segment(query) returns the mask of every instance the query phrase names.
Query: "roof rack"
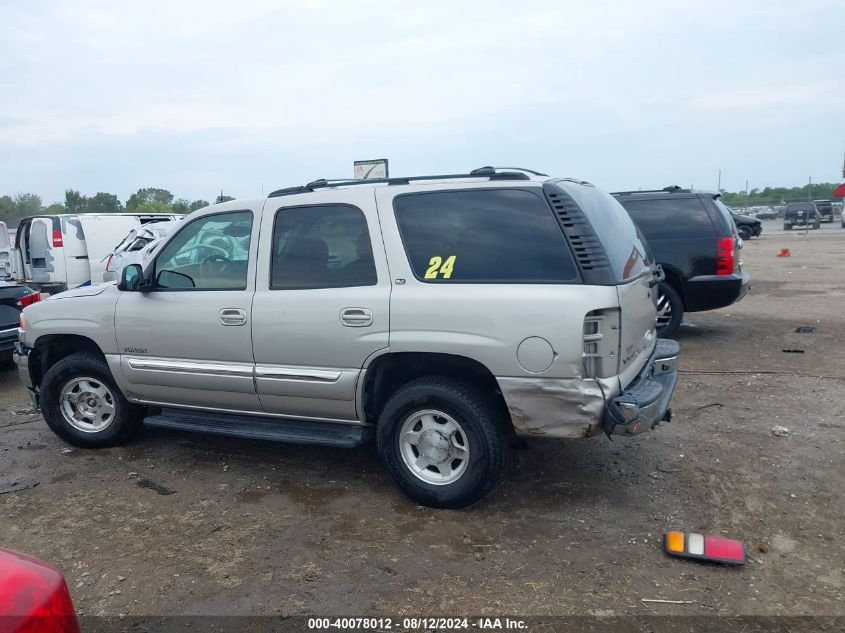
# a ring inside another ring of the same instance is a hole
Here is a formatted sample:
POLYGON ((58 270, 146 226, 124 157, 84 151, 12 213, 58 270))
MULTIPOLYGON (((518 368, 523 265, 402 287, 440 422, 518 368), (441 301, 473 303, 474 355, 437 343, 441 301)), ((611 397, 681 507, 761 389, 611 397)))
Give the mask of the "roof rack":
MULTIPOLYGON (((346 186, 375 184, 402 185, 418 181, 474 178, 486 177, 490 180, 529 180, 530 176, 526 172, 531 170, 509 171, 497 171, 497 169, 504 169, 485 166, 464 174, 450 174, 432 175, 378 179, 318 179, 301 186, 297 186, 279 189, 269 193, 268 198, 312 192, 318 189, 346 186)), ((535 172, 529 172, 535 175, 545 175, 535 172)), ((518 169, 516 168, 504 168, 508 169, 518 169)))
POLYGON ((692 193, 692 190, 688 188, 682 188, 676 185, 668 186, 661 189, 643 190, 622 191, 616 192, 611 192, 613 196, 620 195, 642 194, 661 193, 692 193))
MULTIPOLYGON (((548 174, 525 168, 517 167, 499 167, 497 166, 492 168, 495 170, 505 170, 509 171, 522 172, 535 176, 539 176, 548 177, 548 174)), ((486 169, 485 167, 481 169, 486 169)))

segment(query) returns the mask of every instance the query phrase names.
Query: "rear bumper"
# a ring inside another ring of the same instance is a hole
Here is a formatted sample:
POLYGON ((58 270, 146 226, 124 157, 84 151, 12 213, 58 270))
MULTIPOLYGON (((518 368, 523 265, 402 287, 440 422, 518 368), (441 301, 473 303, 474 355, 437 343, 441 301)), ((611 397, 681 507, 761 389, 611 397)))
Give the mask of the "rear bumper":
POLYGON ((659 339, 651 356, 639 374, 623 392, 610 399, 607 405, 602 422, 603 430, 609 435, 635 435, 654 428, 660 421, 671 421, 671 411, 669 405, 677 382, 678 372, 679 346, 677 342, 667 339, 659 339))
POLYGON ((13 351, 18 340, 18 326, 13 327, 0 330, 0 353, 13 351))
POLYGON ((710 275, 693 277, 687 280, 683 287, 684 305, 685 311, 692 312, 717 309, 728 306, 742 299, 750 289, 751 280, 749 274, 744 272, 730 275, 710 275))

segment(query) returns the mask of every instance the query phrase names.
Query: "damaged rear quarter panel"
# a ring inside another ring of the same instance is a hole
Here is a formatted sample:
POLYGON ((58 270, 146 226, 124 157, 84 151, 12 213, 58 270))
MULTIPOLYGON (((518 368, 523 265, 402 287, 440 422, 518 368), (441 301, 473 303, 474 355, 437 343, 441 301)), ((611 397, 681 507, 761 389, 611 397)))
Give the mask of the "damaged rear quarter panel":
POLYGON ((498 383, 508 407, 516 435, 555 438, 580 438, 593 436, 602 432, 601 421, 606 402, 602 390, 609 396, 614 393, 612 381, 604 381, 602 386, 595 380, 584 380, 580 378, 500 377, 498 383))

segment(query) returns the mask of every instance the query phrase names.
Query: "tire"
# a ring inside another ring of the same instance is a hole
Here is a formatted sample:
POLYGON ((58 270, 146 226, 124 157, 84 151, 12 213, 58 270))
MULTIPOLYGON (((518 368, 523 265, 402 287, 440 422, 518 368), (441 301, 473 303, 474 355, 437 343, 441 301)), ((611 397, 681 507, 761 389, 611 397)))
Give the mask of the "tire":
POLYGON ((468 506, 480 500, 495 487, 505 466, 509 439, 505 430, 504 417, 492 399, 472 384, 451 377, 429 376, 412 381, 401 387, 388 399, 378 421, 377 438, 378 450, 391 477, 401 490, 415 502, 429 507, 454 509, 468 506), (404 440, 406 435, 416 435, 418 444, 404 440), (421 459, 426 459, 421 467, 408 463, 415 460, 418 465, 421 459), (461 460, 458 456, 468 451, 468 458, 461 460), (423 443, 428 455, 419 450, 423 443), (443 433, 450 433, 447 440, 443 433))
POLYGON ((785 223, 783 229, 786 231, 788 231, 792 229, 792 225, 790 224, 785 223))
POLYGON ((683 303, 680 296, 674 288, 665 282, 658 283, 658 300, 657 333, 658 337, 665 338, 670 338, 676 333, 682 321, 684 310, 683 303))
POLYGON ((740 237, 744 240, 749 240, 753 237, 753 232, 751 228, 746 225, 744 225, 737 228, 738 233, 740 237))
POLYGON ((75 353, 59 361, 49 369, 42 381, 40 389, 42 414, 52 431, 71 445, 87 448, 115 446, 126 442, 142 426, 142 408, 128 403, 115 384, 108 366, 102 358, 88 353, 75 353), (70 397, 63 397, 62 392, 70 390, 70 397), (76 419, 76 426, 71 422, 71 418, 76 419))

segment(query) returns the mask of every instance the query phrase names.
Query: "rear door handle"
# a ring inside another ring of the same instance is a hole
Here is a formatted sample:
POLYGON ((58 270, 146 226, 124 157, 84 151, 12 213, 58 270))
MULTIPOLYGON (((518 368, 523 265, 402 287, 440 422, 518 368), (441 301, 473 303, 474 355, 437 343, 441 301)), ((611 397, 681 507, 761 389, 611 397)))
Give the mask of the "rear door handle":
POLYGON ((373 321, 373 315, 371 309, 361 308, 344 308, 340 314, 340 320, 342 325, 349 327, 366 327, 372 325, 373 321))
POLYGON ((219 311, 219 320, 221 325, 226 326, 241 326, 246 324, 247 318, 246 310, 234 308, 224 308, 219 311))

